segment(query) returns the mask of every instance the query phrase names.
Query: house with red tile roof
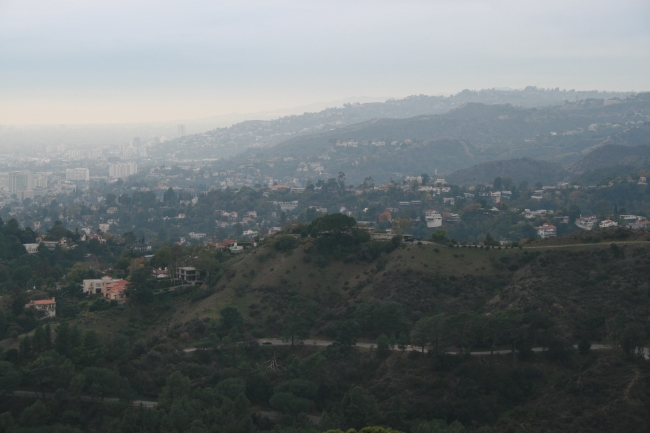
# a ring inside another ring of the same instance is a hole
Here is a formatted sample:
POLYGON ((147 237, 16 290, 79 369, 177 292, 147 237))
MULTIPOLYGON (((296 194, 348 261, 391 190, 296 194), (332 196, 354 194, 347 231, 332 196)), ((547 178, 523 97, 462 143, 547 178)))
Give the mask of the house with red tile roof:
POLYGON ((25 308, 33 308, 43 313, 42 318, 52 318, 56 317, 56 305, 55 298, 50 299, 36 300, 31 300, 27 305, 26 303, 25 308))
POLYGON ((126 295, 126 290, 128 287, 129 282, 127 280, 121 279, 108 284, 106 286, 107 289, 104 295, 105 298, 110 301, 117 301, 118 304, 124 304, 128 302, 128 298, 126 295))

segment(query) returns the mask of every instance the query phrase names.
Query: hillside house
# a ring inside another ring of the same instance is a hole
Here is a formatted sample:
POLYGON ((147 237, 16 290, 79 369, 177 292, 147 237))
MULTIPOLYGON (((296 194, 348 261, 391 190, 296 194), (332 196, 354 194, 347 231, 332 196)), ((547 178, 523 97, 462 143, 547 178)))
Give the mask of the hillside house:
POLYGON ((425 218, 427 225, 428 228, 433 228, 442 226, 442 217, 441 213, 435 210, 426 210, 425 213, 425 218))
POLYGON ((161 279, 168 278, 168 272, 166 268, 164 269, 154 269, 152 272, 152 276, 156 278, 157 279, 161 279))
POLYGON ((567 216, 557 216, 559 217, 555 217, 555 219, 556 223, 561 224, 568 224, 569 222, 569 217, 567 216))
POLYGON ((128 299, 126 295, 126 291, 129 283, 125 280, 118 280, 108 285, 108 289, 104 296, 107 300, 111 301, 115 301, 119 304, 124 304, 128 302, 128 299))
POLYGON ((298 201, 292 201, 290 202, 279 202, 280 209, 282 212, 291 211, 298 207, 298 201))
MULTIPOLYGON (((90 241, 93 239, 95 239, 101 244, 105 244, 107 241, 101 235, 97 234, 87 234, 89 235, 85 235, 85 240, 89 242, 90 241)), ((82 240, 84 240, 83 237, 82 240)))
POLYGON ((650 230, 650 221, 644 220, 639 220, 633 223, 629 224, 628 223, 628 227, 639 230, 650 230))
POLYGON ((34 254, 38 252, 39 243, 31 243, 27 244, 23 244, 28 254, 34 254))
POLYGON ((42 313, 43 315, 42 319, 48 318, 52 318, 56 317, 56 305, 55 298, 50 299, 38 300, 33 300, 29 301, 29 303, 25 305, 25 308, 33 308, 42 313))
POLYGON ((599 227, 603 228, 614 227, 618 226, 618 223, 614 221, 607 219, 609 220, 604 220, 599 223, 599 227))
POLYGON ((237 244, 237 242, 236 242, 229 248, 232 254, 239 254, 243 252, 244 248, 243 246, 237 244))
POLYGON ((199 274, 196 268, 192 267, 179 267, 176 271, 176 277, 185 283, 196 284, 200 283, 199 278, 199 274))
POLYGON ((536 231, 537 229, 537 233, 542 239, 546 239, 548 238, 557 236, 557 227, 553 225, 547 224, 543 224, 543 225, 539 227, 535 227, 536 231))
POLYGON ((531 195, 531 199, 540 200, 544 199, 543 198, 543 195, 544 191, 542 190, 537 190, 531 195))
POLYGON ((584 230, 592 230, 595 226, 597 222, 597 218, 595 216, 585 217, 584 217, 580 216, 582 217, 576 219, 575 224, 580 228, 584 230))
POLYGON ((120 281, 119 279, 114 279, 108 276, 105 276, 100 279, 87 279, 83 280, 83 284, 82 289, 83 293, 88 294, 101 294, 105 296, 108 289, 108 285, 115 282, 120 281))

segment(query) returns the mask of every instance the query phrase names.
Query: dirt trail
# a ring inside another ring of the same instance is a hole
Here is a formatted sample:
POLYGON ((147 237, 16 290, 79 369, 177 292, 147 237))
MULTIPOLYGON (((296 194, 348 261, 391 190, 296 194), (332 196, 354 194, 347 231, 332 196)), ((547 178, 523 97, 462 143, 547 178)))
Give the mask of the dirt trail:
POLYGON ((555 248, 575 247, 582 246, 608 246, 613 243, 616 244, 635 244, 637 243, 650 244, 648 241, 614 241, 610 242, 591 243, 573 244, 556 245, 534 246, 524 246, 523 249, 534 249, 555 248))
POLYGON ((634 377, 628 385, 625 390, 624 396, 625 400, 629 400, 629 394, 632 388, 637 380, 640 376, 640 372, 637 368, 635 371, 635 375, 634 377))

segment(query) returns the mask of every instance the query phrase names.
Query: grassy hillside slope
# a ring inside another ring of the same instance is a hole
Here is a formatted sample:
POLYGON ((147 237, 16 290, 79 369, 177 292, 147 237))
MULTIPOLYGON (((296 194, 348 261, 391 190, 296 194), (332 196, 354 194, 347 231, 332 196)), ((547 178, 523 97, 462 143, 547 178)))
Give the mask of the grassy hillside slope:
POLYGON ((308 298, 318 305, 312 336, 333 337, 332 323, 347 318, 353 318, 356 307, 365 302, 398 302, 403 305, 408 319, 413 323, 423 316, 440 313, 449 315, 465 311, 489 314, 509 308, 543 311, 570 327, 575 342, 584 336, 584 323, 594 319, 602 325, 589 336, 595 340, 604 340, 606 332, 605 321, 621 313, 639 318, 650 312, 649 279, 645 270, 650 261, 650 235, 637 232, 604 230, 574 234, 533 243, 522 249, 449 248, 436 245, 403 245, 397 250, 373 262, 359 261, 342 262, 332 261, 323 267, 317 266, 315 257, 301 246, 285 254, 264 246, 235 260, 218 284, 216 294, 196 302, 187 301, 176 306, 169 322, 182 323, 195 318, 211 317, 217 319, 222 308, 229 304, 237 305, 258 337, 272 337, 281 335, 281 318, 293 295, 308 298))
POLYGON ((509 249, 404 244, 372 261, 351 254, 338 260, 315 252, 312 238, 303 238, 295 248, 280 252, 270 243, 231 259, 215 288, 184 288, 157 296, 153 304, 83 314, 78 322, 83 328, 99 330, 103 334, 132 338, 131 360, 121 368, 139 394, 154 399, 171 371, 181 371, 197 389, 239 379, 254 407, 268 411, 274 387, 295 379, 310 381, 318 392, 310 396, 309 414, 322 415, 320 431, 379 423, 407 431, 435 418, 450 424, 457 419, 471 432, 582 432, 645 431, 650 425, 648 414, 650 369, 646 361, 606 350, 579 353, 566 347, 582 340, 610 344, 627 322, 646 325, 650 310, 650 277, 646 271, 650 260, 650 233, 609 229, 572 234, 509 249), (339 339, 341 326, 354 320, 359 326, 359 341, 377 342, 380 334, 412 333, 421 319, 440 313, 449 320, 440 348, 456 351, 469 344, 471 350, 516 349, 516 353, 490 356, 446 355, 441 351, 381 353, 377 350, 347 350, 343 348, 258 346, 255 338, 287 337, 286 328, 296 311, 296 300, 300 300, 302 318, 308 320, 310 338, 339 339), (232 345, 220 313, 233 304, 244 315, 240 347, 232 345), (495 331, 493 318, 513 313, 522 317, 516 337, 490 342, 495 331), (217 332, 222 344, 221 350, 184 353, 180 350, 203 341, 217 332), (278 371, 267 370, 271 358, 281 367, 278 371), (532 353, 530 347, 546 346, 544 353, 532 353))

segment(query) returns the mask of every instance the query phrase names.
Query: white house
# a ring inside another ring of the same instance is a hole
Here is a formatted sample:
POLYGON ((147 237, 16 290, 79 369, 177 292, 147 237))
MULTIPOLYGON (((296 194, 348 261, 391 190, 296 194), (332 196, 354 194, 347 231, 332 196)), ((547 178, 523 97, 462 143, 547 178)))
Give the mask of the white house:
POLYGON ((539 227, 535 227, 539 236, 543 239, 544 239, 557 236, 557 230, 556 226, 547 224, 543 224, 543 225, 539 227))
POLYGON ((31 243, 27 244, 23 244, 28 254, 34 254, 38 252, 38 246, 41 244, 37 243, 31 243))
POLYGON ((426 210, 425 213, 425 218, 427 225, 428 228, 433 228, 442 226, 442 217, 441 213, 435 210, 426 210))
POLYGON ((585 217, 584 217, 580 216, 582 217, 576 219, 575 224, 580 228, 586 230, 592 230, 595 226, 597 222, 597 218, 595 216, 585 217))
POLYGON ((608 219, 600 222, 599 225, 602 228, 614 227, 618 226, 618 223, 614 221, 608 219))
POLYGON ((120 280, 118 279, 114 279, 108 276, 106 276, 99 279, 87 279, 83 280, 83 284, 82 289, 83 293, 88 294, 100 294, 104 295, 107 291, 110 284, 120 280))

